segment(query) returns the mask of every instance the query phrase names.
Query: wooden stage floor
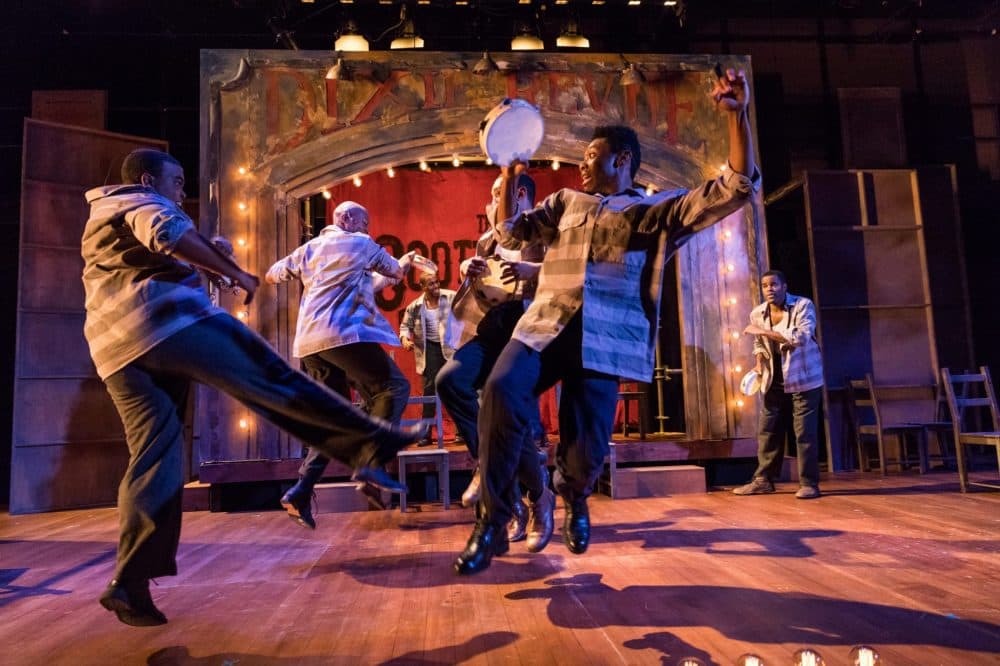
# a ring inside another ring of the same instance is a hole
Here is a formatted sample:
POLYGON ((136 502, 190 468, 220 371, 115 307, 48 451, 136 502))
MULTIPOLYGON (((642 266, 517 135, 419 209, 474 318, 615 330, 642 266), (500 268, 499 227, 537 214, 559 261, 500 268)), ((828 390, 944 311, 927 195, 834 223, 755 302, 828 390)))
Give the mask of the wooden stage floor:
POLYGON ((558 536, 563 509, 557 509, 557 535, 545 552, 532 556, 518 543, 488 571, 468 579, 452 574, 451 563, 470 532, 471 511, 430 505, 402 516, 398 511, 318 515, 319 529, 309 533, 280 513, 185 513, 178 577, 160 579, 152 594, 171 622, 160 628, 132 628, 121 624, 95 601, 111 574, 116 533, 114 508, 0 518, 0 664, 115 664, 305 664, 675 664, 684 656, 695 656, 710 664, 728 665, 750 650, 770 664, 789 664, 794 650, 812 645, 830 665, 845 664, 853 644, 875 645, 887 664, 998 664, 1000 655, 1000 492, 960 493, 953 471, 924 475, 839 475, 824 482, 825 497, 816 501, 796 501, 788 484, 771 496, 737 497, 726 491, 662 498, 612 501, 602 495, 591 501, 594 535, 588 554, 569 555, 558 536))

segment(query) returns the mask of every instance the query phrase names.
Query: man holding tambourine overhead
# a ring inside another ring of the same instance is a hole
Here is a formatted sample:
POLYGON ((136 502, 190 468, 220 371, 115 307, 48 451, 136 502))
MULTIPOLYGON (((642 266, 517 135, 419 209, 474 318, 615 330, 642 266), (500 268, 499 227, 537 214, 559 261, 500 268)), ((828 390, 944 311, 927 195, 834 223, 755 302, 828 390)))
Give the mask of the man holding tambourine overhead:
POLYGON ((648 197, 632 186, 641 161, 641 147, 634 129, 622 126, 597 127, 580 163, 581 189, 559 189, 530 211, 513 213, 510 180, 525 167, 516 159, 503 169, 505 197, 500 202, 498 231, 505 247, 536 239, 548 245, 534 300, 521 319, 484 386, 479 432, 482 491, 476 526, 453 567, 462 575, 487 569, 493 556, 507 552, 506 526, 511 514, 509 499, 536 395, 562 380, 555 488, 564 501, 563 542, 572 553, 585 553, 590 541, 590 524, 587 499, 602 468, 611 433, 619 379, 651 382, 656 328, 665 263, 690 236, 740 209, 761 184, 754 161, 748 113, 749 88, 744 72, 729 70, 717 77, 710 95, 728 121, 730 169, 696 189, 664 192, 648 197))

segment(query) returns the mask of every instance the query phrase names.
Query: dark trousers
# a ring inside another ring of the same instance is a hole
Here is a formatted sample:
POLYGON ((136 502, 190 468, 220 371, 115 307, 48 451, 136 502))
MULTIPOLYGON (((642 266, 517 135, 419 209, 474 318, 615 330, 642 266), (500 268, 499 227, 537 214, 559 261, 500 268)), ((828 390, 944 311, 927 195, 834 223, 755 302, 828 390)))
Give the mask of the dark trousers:
MULTIPOLYGON (((436 396, 436 376, 445 364, 445 360, 441 343, 434 341, 425 341, 424 356, 425 368, 422 374, 423 386, 423 396, 436 396)), ((433 419, 436 415, 436 407, 432 404, 423 404, 422 409, 422 419, 433 419)))
POLYGON ((568 502, 589 496, 608 452, 618 388, 618 377, 583 369, 580 355, 582 351, 581 319, 579 313, 544 351, 538 352, 514 339, 505 346, 485 384, 479 422, 480 464, 483 484, 481 514, 484 520, 498 526, 505 525, 512 515, 508 497, 513 496, 512 486, 517 483, 517 470, 533 456, 537 464, 537 453, 530 434, 532 416, 537 410, 537 397, 557 382, 562 381, 559 415, 560 440, 556 452, 555 490, 568 502))
POLYGON ((758 440, 758 466, 755 476, 761 476, 773 481, 780 476, 788 431, 794 433, 797 455, 800 485, 819 486, 818 453, 818 434, 819 408, 822 395, 821 387, 802 392, 785 393, 781 384, 773 384, 763 398, 759 419, 758 440))
POLYGON ((380 442, 390 424, 371 418, 335 394, 288 365, 263 339, 228 314, 220 314, 182 329, 104 381, 121 418, 131 458, 118 490, 120 532, 115 577, 120 580, 138 580, 176 574, 176 555, 181 525, 183 414, 190 381, 200 382, 225 392, 288 433, 353 468, 384 462, 395 456, 395 449, 380 442))
MULTIPOLYGON (((302 358, 302 365, 309 376, 346 398, 350 401, 350 385, 354 386, 364 399, 368 413, 397 425, 407 404, 410 385, 404 374, 379 344, 370 342, 359 342, 328 349, 302 358)), ((299 469, 300 477, 312 486, 320 480, 330 459, 317 448, 310 447, 306 457, 299 469)))
MULTIPOLYGON (((456 351, 438 374, 436 379, 438 395, 467 445, 470 454, 474 459, 478 458, 478 436, 479 394, 505 345, 510 340, 517 322, 524 311, 523 303, 518 300, 493 307, 486 315, 477 328, 477 335, 456 351)), ((536 407, 532 422, 532 432, 533 442, 541 439, 545 433, 536 407)))

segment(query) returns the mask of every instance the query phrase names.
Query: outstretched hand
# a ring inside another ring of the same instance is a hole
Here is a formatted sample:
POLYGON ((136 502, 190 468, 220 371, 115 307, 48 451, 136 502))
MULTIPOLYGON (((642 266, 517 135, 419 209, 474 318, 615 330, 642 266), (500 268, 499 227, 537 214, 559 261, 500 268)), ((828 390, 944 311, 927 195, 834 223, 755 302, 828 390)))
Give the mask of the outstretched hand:
POLYGON ((749 85, 744 70, 727 69, 721 77, 717 79, 710 94, 717 107, 723 111, 733 113, 741 113, 747 109, 750 97, 749 85))
POLYGON ((257 288, 259 287, 260 281, 258 277, 245 271, 241 271, 236 281, 237 285, 246 292, 246 296, 244 300, 244 305, 249 305, 252 301, 257 288))

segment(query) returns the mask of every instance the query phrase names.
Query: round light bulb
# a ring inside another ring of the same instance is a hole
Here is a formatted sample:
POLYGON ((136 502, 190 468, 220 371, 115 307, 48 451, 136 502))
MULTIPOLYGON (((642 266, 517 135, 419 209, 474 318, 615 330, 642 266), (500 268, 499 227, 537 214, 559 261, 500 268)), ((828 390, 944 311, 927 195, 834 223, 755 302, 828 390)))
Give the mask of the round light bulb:
POLYGON ((652 185, 648 185, 645 189, 645 192, 647 196, 652 196, 655 192, 655 190, 652 185))
POLYGON ((793 666, 824 666, 825 662, 821 655, 811 648, 804 648, 793 653, 792 660, 793 666))
POLYGON ((462 162, 461 161, 457 155, 453 155, 452 164, 455 168, 461 166, 462 162))
POLYGON ((736 331, 734 331, 731 333, 731 337, 735 340, 740 338, 740 333, 736 331))
POLYGON ((249 314, 247 310, 242 310, 237 313, 237 318, 241 320, 245 320, 248 318, 249 314))
POLYGON ((420 170, 423 171, 428 171, 429 169, 428 163, 424 160, 420 160, 419 165, 420 170))
POLYGON ((362 185, 362 180, 359 176, 355 176, 352 181, 355 186, 360 188, 362 185))
POLYGON ((738 300, 734 297, 730 297, 728 300, 729 305, 736 305, 737 301, 738 300))
POLYGON ((328 200, 332 199, 332 193, 326 190, 322 190, 322 195, 324 199, 328 200))
POLYGON ((243 430, 247 430, 249 427, 249 422, 246 418, 241 418, 238 423, 239 424, 239 428, 243 430))
POLYGON ((726 164, 722 164, 721 166, 720 164, 719 170, 724 172, 724 171, 728 170, 728 165, 726 164))
POLYGON ((553 171, 557 171, 559 170, 561 166, 561 162, 557 159, 553 159, 551 163, 551 167, 553 171))
POLYGON ((242 237, 237 239, 237 245, 241 247, 245 247, 247 245, 247 241, 243 238, 242 237))
POLYGON ((872 647, 865 645, 857 645, 849 652, 848 663, 854 666, 877 666, 883 664, 880 654, 872 647))
POLYGON ((726 268, 728 272, 734 272, 736 269, 735 265, 731 263, 727 264, 726 268))
POLYGON ((735 662, 735 666, 765 666, 765 662, 757 655, 750 653, 746 653, 739 656, 735 662))
POLYGON ((735 403, 735 404, 737 408, 741 408, 743 407, 745 403, 742 399, 737 399, 735 403))
POLYGON ((732 368, 734 373, 738 373, 742 372, 743 369, 741 365, 736 365, 732 368))
POLYGON ((240 211, 246 211, 248 207, 246 203, 246 202, 241 201, 238 203, 238 207, 240 211))
POLYGON ((239 175, 246 175, 247 171, 247 167, 242 166, 238 168, 238 171, 239 175))
POLYGON ((391 167, 391 166, 387 168, 387 172, 386 172, 389 178, 394 178, 396 173, 393 167, 391 167))
POLYGON ((732 237, 732 232, 729 230, 725 230, 723 233, 724 238, 729 239, 732 237))

